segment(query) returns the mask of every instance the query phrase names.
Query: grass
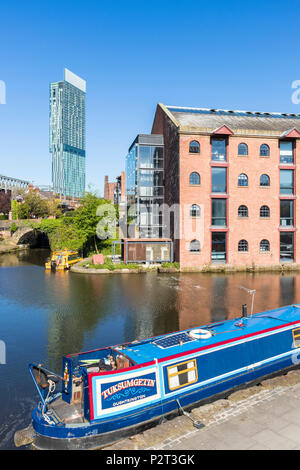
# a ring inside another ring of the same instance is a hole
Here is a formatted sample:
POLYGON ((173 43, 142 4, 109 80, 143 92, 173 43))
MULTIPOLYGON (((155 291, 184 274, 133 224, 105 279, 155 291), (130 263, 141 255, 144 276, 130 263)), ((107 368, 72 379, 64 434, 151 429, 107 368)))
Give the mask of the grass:
MULTIPOLYGON (((111 271, 127 269, 125 270, 151 271, 157 271, 157 266, 150 266, 152 265, 145 266, 144 264, 134 263, 130 263, 126 264, 122 262, 113 263, 110 256, 105 256, 104 260, 104 264, 93 264, 91 259, 80 263, 79 266, 81 267, 85 267, 89 269, 105 270, 104 269, 111 271)), ((175 269, 179 270, 179 263, 175 262, 171 263, 166 262, 161 264, 162 269, 163 268, 175 269)), ((104 254, 106 253, 101 253, 104 254)))
POLYGON ((101 265, 96 265, 90 264, 89 263, 88 268, 97 269, 107 269, 111 271, 118 270, 127 269, 129 270, 136 269, 140 270, 141 266, 136 264, 132 264, 132 263, 126 265, 125 263, 115 263, 105 262, 105 263, 101 265))
POLYGON ((179 270, 179 263, 177 262, 172 262, 174 263, 169 262, 165 262, 163 263, 162 263, 161 267, 164 268, 174 268, 179 270))

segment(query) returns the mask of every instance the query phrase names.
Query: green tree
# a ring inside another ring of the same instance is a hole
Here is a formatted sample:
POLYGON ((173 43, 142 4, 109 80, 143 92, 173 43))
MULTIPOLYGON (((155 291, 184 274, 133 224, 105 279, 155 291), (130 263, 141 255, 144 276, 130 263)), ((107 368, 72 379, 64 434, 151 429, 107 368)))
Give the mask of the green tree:
POLYGON ((70 249, 75 250, 82 250, 86 253, 93 251, 97 251, 103 247, 107 248, 107 240, 105 243, 96 236, 97 225, 105 215, 97 215, 97 211, 100 206, 104 204, 109 204, 113 209, 113 205, 108 201, 99 197, 94 193, 89 192, 81 199, 81 206, 71 213, 68 213, 68 217, 62 217, 55 220, 43 219, 40 225, 40 229, 48 234, 50 245, 52 250, 70 249))
POLYGON ((107 204, 113 207, 111 202, 99 197, 94 193, 90 192, 84 196, 81 201, 81 205, 78 209, 74 211, 73 219, 76 227, 84 232, 86 236, 85 248, 87 252, 93 250, 98 251, 98 248, 101 248, 101 241, 97 239, 96 232, 97 226, 100 221, 105 215, 98 216, 97 213, 98 208, 102 205, 107 204))
POLYGON ((47 200, 43 199, 39 194, 33 191, 30 191, 24 195, 24 201, 19 205, 18 210, 18 215, 19 219, 36 218, 44 217, 50 215, 50 211, 49 206, 47 200))

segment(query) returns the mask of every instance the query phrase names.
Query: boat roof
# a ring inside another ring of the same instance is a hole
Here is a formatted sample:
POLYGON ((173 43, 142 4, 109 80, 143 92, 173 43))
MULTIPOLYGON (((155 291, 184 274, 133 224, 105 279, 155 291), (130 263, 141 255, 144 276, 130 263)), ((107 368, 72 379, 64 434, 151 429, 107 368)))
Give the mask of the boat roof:
POLYGON ((51 254, 56 255, 65 255, 74 254, 78 254, 78 251, 61 250, 60 250, 56 251, 55 251, 51 254))
POLYGON ((144 340, 124 345, 115 346, 114 348, 125 354, 137 364, 141 364, 156 360, 162 362, 175 358, 188 355, 201 350, 205 350, 237 341, 257 336, 260 334, 269 334, 285 327, 291 327, 300 323, 300 303, 288 306, 255 314, 244 318, 240 317, 232 320, 227 320, 199 327, 202 329, 206 329, 212 333, 211 337, 207 339, 193 339, 187 334, 196 328, 192 328, 173 333, 162 335, 144 340), (180 339, 182 343, 180 346, 180 339))

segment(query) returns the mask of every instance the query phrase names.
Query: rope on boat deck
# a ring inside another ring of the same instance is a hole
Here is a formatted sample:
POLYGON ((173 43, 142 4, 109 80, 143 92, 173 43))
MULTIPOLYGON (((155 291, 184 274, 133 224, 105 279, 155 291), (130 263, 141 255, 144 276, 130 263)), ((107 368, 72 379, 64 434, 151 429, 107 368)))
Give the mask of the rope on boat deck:
MULTIPOLYGON (((49 389, 46 397, 45 402, 43 406, 41 411, 43 417, 48 424, 51 425, 53 424, 53 420, 55 423, 55 419, 53 417, 54 413, 48 410, 46 413, 45 411, 49 398, 50 394, 51 394, 55 391, 56 385, 52 380, 48 380, 49 384, 49 389), (52 420, 51 418, 52 416, 52 420)), ((57 420, 61 425, 62 423, 58 418, 55 414, 56 421, 57 420)))

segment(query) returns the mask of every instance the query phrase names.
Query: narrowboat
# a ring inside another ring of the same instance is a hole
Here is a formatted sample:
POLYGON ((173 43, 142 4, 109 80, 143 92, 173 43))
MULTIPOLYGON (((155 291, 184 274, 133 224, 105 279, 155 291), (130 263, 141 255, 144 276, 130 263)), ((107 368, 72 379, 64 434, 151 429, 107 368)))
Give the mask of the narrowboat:
POLYGON ((78 262, 82 261, 82 259, 77 251, 70 251, 64 250, 66 251, 57 251, 53 252, 51 257, 45 264, 45 268, 50 270, 64 270, 68 269, 74 264, 78 262))
POLYGON ((31 442, 37 449, 91 449, 100 448, 159 423, 165 418, 171 418, 195 406, 226 395, 236 388, 259 382, 266 377, 298 366, 300 354, 300 305, 296 304, 248 316, 245 305, 240 317, 208 325, 101 349, 63 356, 61 375, 51 372, 40 364, 30 364, 29 369, 39 396, 39 402, 32 414, 32 425, 25 431, 18 431, 15 435, 15 445, 31 442))

